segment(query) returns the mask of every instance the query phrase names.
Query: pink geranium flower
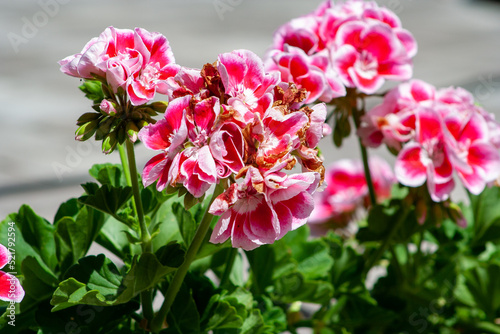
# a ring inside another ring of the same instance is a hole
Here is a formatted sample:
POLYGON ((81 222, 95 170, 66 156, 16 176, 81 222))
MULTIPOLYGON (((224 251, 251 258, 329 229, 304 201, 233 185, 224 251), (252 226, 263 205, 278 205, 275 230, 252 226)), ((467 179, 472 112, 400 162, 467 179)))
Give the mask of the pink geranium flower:
POLYGON ((401 149, 401 145, 414 137, 415 133, 415 111, 421 107, 428 107, 434 104, 435 96, 435 88, 432 86, 420 80, 411 80, 410 82, 401 84, 389 91, 381 104, 374 107, 367 114, 363 116, 361 128, 357 132, 366 147, 377 147, 384 143, 389 147, 398 151, 401 149))
MULTIPOLYGON (((24 297, 25 293, 18 279, 14 276, 8 273, 4 272, 0 270, 0 300, 6 301, 21 302, 24 297)), ((0 244, 0 269, 4 267, 11 261, 12 257, 11 253, 5 246, 0 244)))
POLYGON ((416 135, 415 140, 405 145, 398 155, 395 165, 395 174, 401 184, 412 187, 422 186, 427 180, 427 188, 432 199, 437 202, 445 200, 449 197, 450 193, 454 186, 454 181, 452 177, 453 171, 453 167, 449 159, 448 154, 443 126, 443 122, 438 113, 432 109, 422 108, 416 114, 416 135))
POLYGON ((240 247, 246 250, 251 250, 263 244, 269 244, 283 237, 286 233, 299 227, 306 223, 307 219, 314 206, 312 195, 318 184, 320 176, 316 173, 305 173, 297 175, 288 176, 284 173, 267 172, 263 176, 257 168, 250 167, 243 182, 239 184, 232 184, 228 190, 216 198, 210 209, 210 213, 221 216, 213 231, 210 241, 214 243, 222 243, 231 237, 232 247, 240 247))
POLYGON ((80 53, 65 58, 59 62, 62 72, 72 76, 88 79, 99 78, 104 78, 115 93, 120 88, 127 92, 130 100, 133 105, 145 104, 153 99, 156 91, 165 95, 168 90, 167 79, 175 75, 179 70, 179 66, 175 64, 175 60, 167 40, 163 35, 140 28, 133 30, 108 27, 100 36, 91 40, 80 53))
MULTIPOLYGON (((329 166, 326 172, 325 179, 327 185, 324 191, 315 193, 315 207, 308 221, 311 225, 311 228, 324 230, 332 228, 343 228, 350 222, 355 214, 364 207, 368 207, 369 200, 368 187, 366 180, 362 163, 359 161, 344 159, 336 162, 329 166)), ((390 197, 392 187, 395 183, 396 179, 388 163, 384 160, 376 156, 372 156, 369 161, 370 171, 378 201, 382 201, 390 197)))
POLYGON ((412 66, 411 57, 396 33, 390 26, 377 22, 349 21, 340 26, 335 37, 335 43, 338 48, 334 55, 334 66, 337 70, 344 84, 348 87, 355 87, 367 94, 371 94, 375 92, 382 86, 386 79, 395 80, 406 80, 412 77, 412 66))
POLYGON ((262 60, 252 52, 247 50, 236 50, 232 52, 219 55, 218 60, 217 67, 226 93, 229 97, 227 104, 238 110, 245 120, 249 121, 253 120, 253 113, 257 112, 262 115, 272 105, 272 96, 271 92, 280 81, 279 73, 275 72, 266 74, 262 60))
POLYGON ((489 142, 488 131, 488 125, 485 119, 476 113, 471 113, 470 118, 465 123, 458 114, 450 113, 445 119, 446 127, 448 131, 447 142, 449 149, 451 161, 460 179, 468 190, 472 193, 477 195, 482 192, 487 183, 494 181, 500 174, 500 154, 497 149, 489 142))
POLYGON ((403 29, 397 16, 388 9, 379 7, 375 2, 351 0, 336 5, 329 1, 325 1, 313 13, 294 19, 280 27, 276 32, 272 46, 267 53, 266 67, 271 70, 280 71, 282 80, 292 82, 308 91, 308 98, 304 103, 310 103, 317 99, 326 102, 346 94, 345 87, 356 88, 365 93, 371 94, 378 90, 386 80, 406 80, 412 77, 412 59, 417 51, 415 39, 407 30, 403 29))
POLYGON ((196 198, 202 197, 210 186, 228 178, 232 183, 224 193, 215 199, 210 209, 211 214, 222 215, 213 232, 211 241, 218 243, 231 238, 233 246, 250 250, 262 244, 272 243, 290 231, 304 224, 314 207, 313 194, 323 179, 323 168, 316 147, 323 134, 326 109, 325 104, 300 108, 305 94, 295 86, 282 85, 279 81, 279 73, 269 74, 265 72, 262 60, 249 51, 239 50, 219 55, 216 65, 206 64, 202 70, 182 69, 167 81, 172 99, 165 112, 165 119, 145 127, 139 133, 139 137, 149 149, 162 151, 146 164, 143 173, 143 180, 145 187, 155 182, 159 192, 167 187, 183 187, 196 198), (283 169, 291 170, 298 161, 303 166, 303 173, 286 174, 283 169))

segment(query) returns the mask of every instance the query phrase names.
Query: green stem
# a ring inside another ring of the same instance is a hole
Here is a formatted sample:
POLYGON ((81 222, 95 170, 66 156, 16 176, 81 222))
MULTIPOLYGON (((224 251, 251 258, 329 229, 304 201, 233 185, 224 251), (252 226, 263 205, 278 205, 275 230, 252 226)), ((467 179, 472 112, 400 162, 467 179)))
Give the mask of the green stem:
POLYGON ((379 260, 385 252, 390 245, 391 242, 400 225, 405 221, 409 211, 407 207, 403 203, 403 211, 399 217, 398 221, 394 224, 386 237, 383 241, 382 245, 380 246, 374 256, 368 261, 368 265, 366 266, 363 275, 365 277, 368 272, 379 260))
POLYGON ((140 228, 143 251, 151 252, 150 237, 149 231, 145 222, 144 215, 140 193, 139 185, 138 181, 136 164, 135 159, 135 155, 133 143, 127 139, 126 142, 127 153, 130 172, 134 201, 136 206, 138 220, 140 228))
POLYGON ((219 287, 223 287, 227 285, 229 281, 229 279, 235 260, 236 257, 238 253, 238 249, 236 248, 230 248, 228 256, 226 262, 226 267, 220 282, 219 287))
POLYGON ((165 319, 179 291, 182 284, 191 264, 194 260, 198 251, 202 244, 209 229, 213 216, 208 211, 215 198, 223 192, 224 188, 223 182, 220 182, 215 189, 211 200, 207 208, 200 224, 198 227, 194 237, 185 255, 185 258, 183 263, 177 270, 169 286, 165 295, 165 299, 159 311, 152 321, 150 327, 153 332, 156 332, 160 330, 165 319))
MULTIPOLYGON (((134 145, 131 141, 127 139, 126 144, 129 171, 129 175, 132 188, 137 218, 140 225, 142 253, 152 252, 151 237, 145 221, 142 203, 137 174, 138 176, 135 158, 134 145)), ((147 290, 140 293, 144 318, 150 323, 154 315, 152 303, 153 302, 151 290, 147 290)))
POLYGON ((393 259, 392 258, 393 261, 396 273, 396 276, 398 280, 397 284, 398 283, 402 283, 403 281, 403 271, 400 264, 397 256, 393 246, 391 245, 389 248, 391 254, 393 259))
POLYGON ((127 159, 127 157, 124 146, 121 144, 119 144, 118 147, 120 158, 123 168, 126 180, 128 186, 132 186, 131 178, 130 173, 129 165, 127 159))
MULTIPOLYGON (((367 182, 369 192, 369 196, 372 206, 377 203, 375 190, 374 187, 373 182, 370 171, 368 153, 366 147, 364 146, 360 137, 358 137, 358 140, 360 148, 361 154, 364 170, 365 178, 367 182)), ((359 130, 361 123, 361 118, 364 114, 364 99, 362 99, 363 107, 360 111, 357 107, 357 95, 355 95, 355 99, 352 103, 352 114, 356 129, 359 130)))
POLYGON ((368 154, 366 148, 362 143, 361 138, 358 138, 359 143, 361 152, 364 170, 365 176, 367 182, 369 193, 369 195, 372 206, 376 204, 377 203, 375 190, 374 187, 369 167, 368 158, 368 154))

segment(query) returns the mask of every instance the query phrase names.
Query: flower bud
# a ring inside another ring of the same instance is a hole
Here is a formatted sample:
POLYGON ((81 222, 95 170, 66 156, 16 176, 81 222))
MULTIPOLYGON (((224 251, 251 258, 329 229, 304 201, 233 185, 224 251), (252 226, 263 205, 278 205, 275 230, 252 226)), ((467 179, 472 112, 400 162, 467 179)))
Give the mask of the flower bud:
POLYGON ((150 103, 150 108, 154 110, 155 112, 160 113, 164 113, 168 105, 168 102, 164 101, 159 101, 155 102, 154 101, 151 105, 150 103))
POLYGON ((135 123, 130 121, 130 122, 127 123, 126 127, 126 131, 130 141, 134 143, 138 139, 138 135, 139 129, 135 123))
POLYGON ((110 116, 115 116, 117 112, 117 105, 116 103, 106 99, 103 99, 100 104, 100 110, 104 113, 110 116))

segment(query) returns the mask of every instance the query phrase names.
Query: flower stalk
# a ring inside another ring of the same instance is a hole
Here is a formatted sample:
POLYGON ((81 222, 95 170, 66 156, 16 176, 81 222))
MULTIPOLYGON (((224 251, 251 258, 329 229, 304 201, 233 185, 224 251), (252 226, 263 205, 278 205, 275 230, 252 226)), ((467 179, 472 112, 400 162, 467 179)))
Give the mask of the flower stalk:
MULTIPOLYGON (((374 205, 377 203, 375 191, 372 178, 370 171, 368 153, 366 147, 363 145, 361 137, 358 136, 358 140, 360 148, 361 154, 364 170, 365 176, 367 183, 369 192, 369 196, 371 204, 374 205)), ((352 100, 352 115, 356 129, 357 131, 360 127, 361 123, 361 118, 364 113, 364 108, 360 109, 357 108, 357 96, 358 95, 354 94, 354 98, 352 100)))
POLYGON ((220 181, 216 186, 210 202, 207 207, 205 213, 192 241, 185 255, 185 258, 183 263, 177 270, 169 286, 165 295, 165 299, 159 311, 153 319, 151 323, 150 329, 154 332, 161 330, 162 325, 178 293, 191 264, 194 260, 203 242, 210 227, 213 215, 208 212, 210 206, 217 196, 219 196, 224 190, 224 182, 220 181))
MULTIPOLYGON (((140 227, 140 232, 142 253, 152 252, 151 237, 145 221, 142 203, 137 176, 137 172, 134 148, 134 144, 129 140, 127 139, 125 144, 127 153, 127 160, 122 159, 122 164, 125 162, 124 166, 127 182, 131 184, 133 193, 134 203, 135 210, 140 227)), ((143 315, 149 325, 154 315, 152 303, 152 294, 150 290, 141 292, 141 303, 143 311, 143 315)), ((120 156, 123 157, 122 153, 123 149, 122 145, 119 145, 120 156)))

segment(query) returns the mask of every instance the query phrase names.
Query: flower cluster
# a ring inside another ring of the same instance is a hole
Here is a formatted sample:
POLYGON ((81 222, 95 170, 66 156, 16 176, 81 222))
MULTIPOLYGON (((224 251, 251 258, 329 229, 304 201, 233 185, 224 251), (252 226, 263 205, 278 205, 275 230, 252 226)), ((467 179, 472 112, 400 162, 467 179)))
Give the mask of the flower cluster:
MULTIPOLYGON (((315 203, 315 207, 308 221, 310 227, 312 232, 323 232, 329 229, 341 229, 345 228, 359 210, 364 208, 368 208, 370 204, 368 187, 363 168, 362 162, 347 159, 343 159, 332 164, 326 169, 325 178, 327 185, 323 192, 319 192, 314 195, 315 203)), ((396 179, 388 163, 384 160, 376 156, 372 156, 369 161, 369 166, 373 184, 377 199, 380 202, 390 197, 392 186, 396 183, 396 179)))
POLYGON ((305 103, 310 103, 318 99, 327 103, 333 98, 345 95, 346 88, 356 88, 363 93, 371 94, 378 90, 386 80, 409 80, 412 75, 412 60, 417 50, 416 42, 410 32, 402 28, 401 22, 395 14, 386 8, 379 7, 376 3, 353 0, 336 4, 327 0, 312 13, 292 20, 279 28, 275 34, 273 44, 267 55, 266 65, 269 70, 276 70, 280 72, 284 81, 294 82, 298 87, 306 89, 308 93, 305 103))
MULTIPOLYGON (((0 300, 6 301, 17 302, 21 302, 24 297, 25 293, 18 279, 14 276, 8 273, 6 273, 0 270, 0 300)), ((0 245, 0 269, 7 265, 12 260, 12 255, 8 249, 8 248, 1 244, 0 245)))
POLYGON ((146 164, 142 175, 144 185, 149 186, 155 182, 158 190, 183 187, 195 198, 201 198, 210 187, 228 177, 233 183, 222 194, 215 199, 210 209, 211 214, 221 215, 211 237, 212 242, 219 243, 231 238, 233 246, 250 250, 262 244, 272 243, 289 231, 303 225, 313 209, 314 203, 312 195, 324 178, 324 169, 316 147, 323 134, 323 126, 326 116, 326 107, 322 104, 300 108, 305 92, 280 81, 279 73, 266 73, 261 59, 248 50, 238 50, 219 55, 217 63, 207 64, 201 70, 181 68, 175 76, 167 80, 169 103, 163 119, 142 129, 139 133, 139 138, 149 149, 162 151, 146 164), (291 174, 283 171, 292 169, 298 161, 302 167, 302 173, 291 174))
POLYGON ((147 103, 153 99, 156 91, 165 94, 166 90, 165 80, 178 72, 179 66, 175 64, 175 60, 166 37, 156 32, 151 33, 142 28, 128 29, 119 29, 112 27, 108 27, 99 36, 92 39, 88 42, 80 53, 66 57, 59 62, 62 72, 75 77, 87 79, 100 79, 108 83, 115 94, 120 89, 127 92, 131 103, 135 106, 147 103))
POLYGON ((422 186, 426 181, 432 199, 437 202, 447 200, 454 186, 453 171, 472 194, 479 194, 489 182, 493 181, 500 176, 500 124, 495 121, 494 116, 475 104, 472 95, 464 89, 452 87, 438 90, 429 84, 418 80, 412 80, 393 89, 386 95, 382 103, 371 110, 364 116, 362 126, 358 132, 366 146, 376 147, 384 143, 397 154, 395 173, 400 183, 412 187, 422 186))
POLYGON ((178 73, 180 66, 176 64, 167 39, 159 33, 151 33, 141 28, 133 30, 108 27, 97 37, 90 40, 80 53, 69 56, 59 62, 62 72, 71 76, 85 79, 84 83, 80 88, 94 103, 93 107, 96 112, 86 113, 77 120, 76 140, 84 141, 95 135, 95 140, 102 140, 102 148, 104 153, 111 153, 115 148, 117 144, 123 144, 127 137, 134 143, 137 139, 137 133, 143 126, 156 121, 151 117, 165 111, 165 102, 152 102, 156 92, 164 94, 168 93, 167 79, 172 77, 178 73))

